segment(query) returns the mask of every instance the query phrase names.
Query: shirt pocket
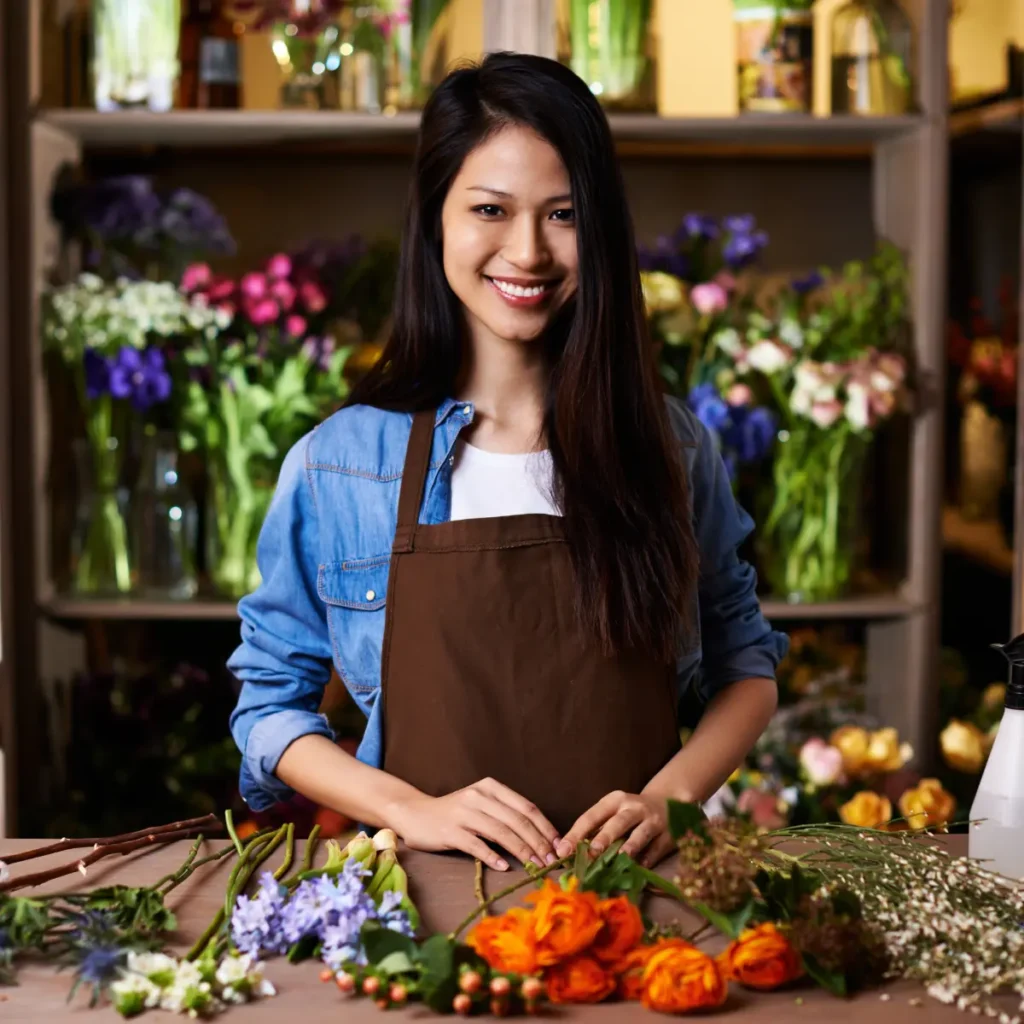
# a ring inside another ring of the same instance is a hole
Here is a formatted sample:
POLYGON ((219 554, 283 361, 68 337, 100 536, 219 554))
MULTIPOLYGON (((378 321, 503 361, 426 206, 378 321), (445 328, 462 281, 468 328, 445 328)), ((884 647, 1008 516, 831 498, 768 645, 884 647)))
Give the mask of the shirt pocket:
POLYGON ((318 568, 317 593, 325 603, 335 665, 340 677, 352 692, 367 694, 379 689, 387 587, 390 564, 390 556, 325 563, 318 568))

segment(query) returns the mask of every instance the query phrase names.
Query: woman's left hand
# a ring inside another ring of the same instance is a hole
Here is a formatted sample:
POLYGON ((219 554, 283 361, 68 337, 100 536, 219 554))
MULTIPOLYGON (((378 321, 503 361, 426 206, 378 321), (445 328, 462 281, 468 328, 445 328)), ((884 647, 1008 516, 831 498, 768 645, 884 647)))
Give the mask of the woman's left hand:
POLYGON ((581 840, 593 835, 590 848, 594 854, 600 854, 613 842, 623 837, 627 837, 620 851, 629 855, 645 866, 651 867, 666 857, 674 848, 675 844, 668 830, 666 798, 643 794, 634 794, 616 791, 607 795, 580 817, 557 846, 556 851, 560 856, 567 856, 581 840))

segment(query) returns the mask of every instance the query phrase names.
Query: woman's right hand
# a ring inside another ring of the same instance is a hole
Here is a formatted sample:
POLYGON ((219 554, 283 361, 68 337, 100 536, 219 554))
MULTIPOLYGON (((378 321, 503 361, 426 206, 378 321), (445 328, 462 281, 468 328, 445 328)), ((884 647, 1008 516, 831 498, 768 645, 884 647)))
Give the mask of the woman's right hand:
POLYGON ((410 848, 425 851, 459 850, 469 854, 496 870, 505 871, 510 867, 484 840, 493 841, 524 863, 531 860, 540 868, 558 859, 554 848, 560 837, 554 827, 535 805, 505 785, 489 777, 440 798, 420 794, 402 801, 395 809, 389 824, 410 848))

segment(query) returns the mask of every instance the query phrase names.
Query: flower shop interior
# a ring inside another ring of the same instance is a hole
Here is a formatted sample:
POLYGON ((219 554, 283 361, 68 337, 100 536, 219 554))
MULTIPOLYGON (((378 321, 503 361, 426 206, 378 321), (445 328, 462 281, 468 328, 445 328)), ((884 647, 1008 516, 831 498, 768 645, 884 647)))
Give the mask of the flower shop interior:
MULTIPOLYGON (((354 823, 299 798, 254 816, 238 797, 239 754, 226 726, 238 690, 224 663, 238 641, 237 600, 259 583, 254 544, 286 450, 335 408, 379 356, 386 334, 419 110, 452 63, 504 48, 566 61, 606 107, 629 194, 651 336, 666 389, 687 403, 718 440, 738 498, 758 524, 743 553, 756 565, 766 615, 791 636, 775 721, 715 801, 722 813, 748 815, 759 825, 839 820, 876 827, 898 818, 963 829, 1002 714, 1007 658, 993 647, 1024 631, 1024 495, 1017 470, 1024 115, 1024 5, 1018 0, 32 0, 0 7, 0 836, 101 836, 228 809, 249 830, 294 820, 298 833, 342 834, 354 823)), ((335 677, 321 704, 345 749, 355 750, 363 720, 335 677)))

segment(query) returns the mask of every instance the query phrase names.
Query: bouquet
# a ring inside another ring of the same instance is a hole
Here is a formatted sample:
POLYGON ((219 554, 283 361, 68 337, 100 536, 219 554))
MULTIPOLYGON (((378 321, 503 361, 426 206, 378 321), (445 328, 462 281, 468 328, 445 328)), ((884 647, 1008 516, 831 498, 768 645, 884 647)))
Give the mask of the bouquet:
POLYGON ((109 283, 90 273, 84 273, 71 283, 51 290, 45 298, 43 333, 45 346, 56 355, 72 376, 84 418, 88 457, 82 469, 87 475, 87 528, 73 565, 73 588, 81 593, 128 592, 132 583, 127 533, 119 494, 123 455, 130 428, 153 407, 166 402, 171 394, 171 371, 167 356, 173 344, 210 344, 230 319, 226 314, 181 294, 172 283, 119 278, 109 283))
POLYGON ((211 495, 212 531, 210 555, 213 582, 226 596, 239 597, 260 583, 254 549, 282 459, 299 438, 342 403, 348 390, 342 371, 359 333, 355 325, 342 323, 329 333, 322 317, 328 305, 328 295, 315 275, 296 269, 290 257, 282 253, 271 257, 263 271, 244 274, 239 280, 214 276, 205 263, 187 267, 180 288, 192 300, 229 321, 223 333, 197 338, 183 349, 176 363, 181 376, 177 390, 182 450, 202 450, 206 456, 211 495))

